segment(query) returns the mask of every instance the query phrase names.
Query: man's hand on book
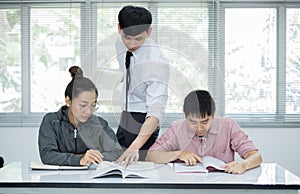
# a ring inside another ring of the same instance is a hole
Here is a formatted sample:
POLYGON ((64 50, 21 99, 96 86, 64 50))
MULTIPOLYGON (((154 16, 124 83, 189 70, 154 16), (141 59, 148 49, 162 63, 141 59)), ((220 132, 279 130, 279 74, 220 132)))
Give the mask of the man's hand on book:
POLYGON ((185 164, 189 166, 193 166, 197 164, 197 162, 202 162, 202 158, 199 156, 191 152, 187 152, 183 151, 178 155, 178 159, 179 159, 185 162, 185 164))
POLYGON ((234 161, 229 163, 228 163, 223 166, 225 170, 225 172, 235 174, 242 174, 247 170, 243 167, 245 166, 240 162, 234 161))
POLYGON ((139 157, 139 153, 138 150, 135 150, 128 148, 119 158, 116 162, 116 163, 121 164, 127 166, 133 162, 134 162, 138 161, 139 157))
POLYGON ((89 149, 91 150, 89 150, 81 157, 80 161, 80 165, 82 165, 97 164, 103 161, 103 155, 97 150, 89 149))

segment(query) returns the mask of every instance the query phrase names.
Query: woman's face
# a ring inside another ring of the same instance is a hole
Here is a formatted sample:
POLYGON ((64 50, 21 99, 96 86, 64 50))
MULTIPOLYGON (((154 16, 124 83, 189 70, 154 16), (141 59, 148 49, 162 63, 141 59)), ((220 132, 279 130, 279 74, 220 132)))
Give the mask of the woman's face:
POLYGON ((97 103, 97 96, 95 91, 85 91, 81 93, 78 96, 72 100, 70 108, 72 112, 74 120, 76 124, 76 125, 81 122, 86 122, 93 113, 95 111, 97 103))

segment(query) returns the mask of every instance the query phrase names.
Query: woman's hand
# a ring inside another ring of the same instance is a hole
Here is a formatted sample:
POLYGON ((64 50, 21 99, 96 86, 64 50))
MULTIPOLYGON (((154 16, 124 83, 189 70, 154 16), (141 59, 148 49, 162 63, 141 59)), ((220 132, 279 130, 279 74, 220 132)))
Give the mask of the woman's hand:
POLYGON ((80 161, 80 165, 82 165, 97 164, 103 161, 103 155, 97 150, 89 149, 91 150, 89 150, 81 157, 80 161))

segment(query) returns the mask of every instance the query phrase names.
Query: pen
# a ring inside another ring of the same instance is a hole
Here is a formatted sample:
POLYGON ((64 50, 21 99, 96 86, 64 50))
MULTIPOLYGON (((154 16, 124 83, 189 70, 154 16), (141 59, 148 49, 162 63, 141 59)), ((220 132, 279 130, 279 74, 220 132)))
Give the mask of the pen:
POLYGON ((75 153, 77 153, 77 128, 74 128, 74 133, 75 147, 75 153))

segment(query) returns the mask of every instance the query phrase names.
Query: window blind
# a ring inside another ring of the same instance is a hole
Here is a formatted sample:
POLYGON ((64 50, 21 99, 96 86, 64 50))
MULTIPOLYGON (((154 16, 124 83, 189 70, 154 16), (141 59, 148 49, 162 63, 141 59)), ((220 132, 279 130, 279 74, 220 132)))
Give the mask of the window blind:
POLYGON ((299 3, 282 1, 276 3, 268 1, 210 1, 206 0, 182 2, 176 1, 138 1, 134 2, 118 1, 78 1, 74 0, 64 1, 21 1, 8 0, 0 2, 0 53, 1 57, 0 72, 1 95, 0 104, 0 125, 16 126, 39 125, 41 117, 47 112, 56 111, 64 102, 64 90, 70 79, 67 68, 73 65, 82 66, 86 76, 91 77, 101 89, 99 98, 101 115, 110 121, 116 127, 119 119, 115 116, 120 112, 120 103, 115 94, 116 86, 105 80, 118 76, 118 66, 114 49, 114 41, 118 38, 117 27, 117 13, 124 5, 131 4, 142 6, 150 10, 153 16, 153 32, 151 36, 158 44, 170 62, 171 75, 169 85, 169 97, 166 113, 167 117, 162 126, 168 126, 171 121, 183 117, 182 110, 183 98, 193 89, 204 89, 210 91, 216 101, 218 116, 229 116, 237 119, 242 126, 261 127, 299 127, 300 101, 298 48, 299 20, 299 3), (108 77, 102 76, 104 69, 108 77))

